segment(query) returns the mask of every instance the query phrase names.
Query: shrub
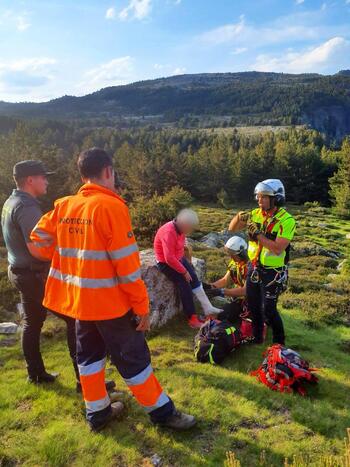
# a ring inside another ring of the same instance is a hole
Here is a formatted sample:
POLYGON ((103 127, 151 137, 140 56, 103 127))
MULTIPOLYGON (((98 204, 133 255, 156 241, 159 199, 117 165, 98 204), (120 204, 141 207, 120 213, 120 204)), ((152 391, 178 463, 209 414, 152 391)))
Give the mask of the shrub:
POLYGON ((143 241, 148 242, 152 240, 158 228, 166 222, 174 218, 180 209, 187 207, 191 204, 192 200, 191 195, 180 187, 174 187, 169 192, 162 196, 155 194, 150 198, 140 197, 136 199, 131 208, 131 214, 133 221, 134 230, 136 237, 143 241))
POLYGON ((230 201, 229 196, 225 189, 221 189, 218 193, 217 195, 218 205, 224 208, 229 208, 230 206, 230 201))
POLYGON ((19 299, 18 295, 15 289, 11 285, 8 279, 6 271, 0 271, 0 294, 1 298, 0 309, 0 319, 2 316, 5 320, 6 315, 5 312, 16 312, 16 304, 18 303, 19 299))
POLYGON ((308 201, 304 203, 304 206, 310 208, 315 207, 319 207, 320 205, 321 204, 317 201, 313 201, 311 202, 309 201, 308 201))

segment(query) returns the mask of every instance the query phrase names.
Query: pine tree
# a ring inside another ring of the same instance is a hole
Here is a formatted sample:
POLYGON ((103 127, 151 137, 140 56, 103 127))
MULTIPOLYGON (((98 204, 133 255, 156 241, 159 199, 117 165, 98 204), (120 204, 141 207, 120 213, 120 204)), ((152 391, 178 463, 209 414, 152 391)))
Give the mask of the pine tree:
POLYGON ((350 138, 346 138, 343 142, 341 151, 342 157, 339 168, 335 175, 330 179, 330 195, 333 201, 334 207, 336 212, 340 215, 344 217, 350 218, 350 138))

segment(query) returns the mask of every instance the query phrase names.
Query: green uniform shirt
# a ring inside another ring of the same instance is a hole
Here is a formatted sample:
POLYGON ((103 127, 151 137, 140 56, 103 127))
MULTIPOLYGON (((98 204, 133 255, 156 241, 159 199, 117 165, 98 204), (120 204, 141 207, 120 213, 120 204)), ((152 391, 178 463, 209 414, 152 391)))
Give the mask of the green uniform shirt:
MULTIPOLYGON (((273 240, 277 238, 284 238, 290 241, 293 239, 295 232, 296 222, 292 215, 288 213, 285 209, 281 208, 271 217, 266 215, 260 207, 251 212, 251 221, 256 223, 267 238, 273 240)), ((249 240, 248 254, 250 261, 258 261, 263 266, 269 268, 277 268, 285 266, 286 252, 285 250, 279 255, 274 254, 273 252, 264 247, 261 248, 257 242, 249 240)))
POLYGON ((5 203, 2 210, 1 221, 3 235, 8 253, 8 261, 11 266, 19 268, 29 268, 34 265, 42 264, 42 262, 34 258, 30 253, 26 244, 31 242, 30 237, 31 232, 42 215, 42 212, 38 201, 28 193, 15 189, 5 203))

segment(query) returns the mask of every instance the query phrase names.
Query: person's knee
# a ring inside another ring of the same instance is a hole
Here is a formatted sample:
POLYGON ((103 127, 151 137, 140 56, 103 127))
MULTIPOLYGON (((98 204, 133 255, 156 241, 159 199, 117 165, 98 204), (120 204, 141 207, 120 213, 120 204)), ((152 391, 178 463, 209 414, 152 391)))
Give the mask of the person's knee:
POLYGON ((176 283, 177 287, 181 290, 188 293, 192 293, 192 289, 190 284, 184 279, 186 278, 179 278, 177 282, 176 283))
POLYGON ((41 304, 34 302, 29 302, 31 303, 26 302, 23 306, 23 313, 22 315, 23 327, 36 327, 41 329, 46 318, 46 313, 41 304))
POLYGON ((277 314, 277 302, 275 298, 267 297, 265 299, 265 314, 271 316, 269 317, 273 317, 273 315, 277 314))

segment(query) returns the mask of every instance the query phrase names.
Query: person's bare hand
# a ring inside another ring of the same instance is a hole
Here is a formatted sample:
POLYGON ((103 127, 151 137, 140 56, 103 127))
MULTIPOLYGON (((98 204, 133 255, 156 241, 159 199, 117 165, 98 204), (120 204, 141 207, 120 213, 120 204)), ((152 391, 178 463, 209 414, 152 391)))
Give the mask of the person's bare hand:
POLYGON ((140 320, 138 325, 136 329, 138 331, 144 332, 150 330, 150 316, 151 315, 148 314, 140 316, 140 320))
POLYGON ((184 275, 185 280, 189 283, 192 281, 192 278, 189 272, 187 271, 184 275))

